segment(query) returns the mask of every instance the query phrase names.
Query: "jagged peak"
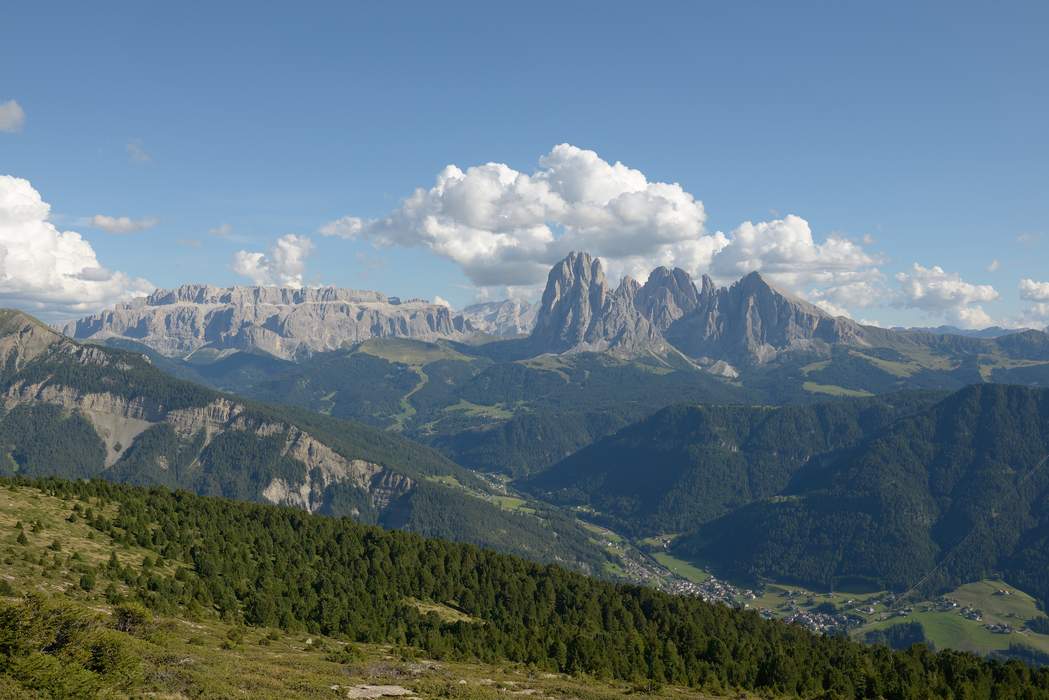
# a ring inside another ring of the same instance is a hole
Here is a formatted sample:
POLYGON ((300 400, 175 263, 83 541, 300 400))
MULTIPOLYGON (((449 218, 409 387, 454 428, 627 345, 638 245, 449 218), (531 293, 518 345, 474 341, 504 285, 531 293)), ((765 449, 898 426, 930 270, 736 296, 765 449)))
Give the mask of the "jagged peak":
POLYGON ((572 251, 551 269, 550 277, 563 276, 565 272, 571 272, 578 278, 604 279, 604 273, 600 258, 593 256, 588 252, 582 251, 572 251))
POLYGON ((745 275, 738 280, 735 284, 748 288, 759 288, 763 287, 772 289, 772 285, 767 282, 764 277, 759 271, 755 270, 745 275))
POLYGON ((616 290, 616 295, 626 295, 633 297, 641 288, 640 283, 630 275, 625 275, 622 279, 619 286, 616 290))
POLYGON ((753 271, 739 279, 730 289, 735 289, 749 295, 760 294, 774 294, 793 304, 803 307, 810 314, 828 318, 834 318, 834 316, 823 309, 803 299, 772 284, 758 271, 753 271))
POLYGON ((700 291, 701 295, 706 296, 712 294, 717 288, 710 276, 704 273, 701 277, 700 291))

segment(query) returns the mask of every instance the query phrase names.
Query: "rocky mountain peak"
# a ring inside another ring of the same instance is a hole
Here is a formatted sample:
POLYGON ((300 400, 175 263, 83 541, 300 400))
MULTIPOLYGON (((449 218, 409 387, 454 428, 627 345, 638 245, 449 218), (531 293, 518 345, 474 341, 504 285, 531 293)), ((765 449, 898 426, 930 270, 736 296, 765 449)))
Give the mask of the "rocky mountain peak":
POLYGON ((618 288, 616 289, 615 294, 627 298, 634 299, 640 291, 641 287, 640 283, 632 277, 628 275, 623 277, 618 288))
POLYGON ((640 312, 654 324, 660 331, 664 331, 676 320, 694 311, 699 304, 699 294, 689 274, 681 268, 670 269, 662 266, 654 269, 638 295, 638 305, 640 312))
POLYGON ((600 261, 589 254, 572 252, 551 269, 538 311, 533 335, 547 351, 563 352, 587 342, 596 315, 600 315, 610 291, 600 261))
POLYGON ((758 271, 750 273, 728 287, 719 288, 704 274, 698 288, 686 270, 656 267, 643 286, 628 276, 611 292, 599 261, 586 253, 572 253, 551 270, 532 339, 538 351, 558 353, 583 350, 605 350, 624 355, 662 354, 674 347, 692 357, 749 364, 768 362, 784 351, 811 349, 838 342, 863 344, 863 328, 848 319, 836 319, 814 305, 774 288, 758 271))
POLYGON ((641 288, 637 281, 626 277, 615 291, 611 291, 599 260, 586 253, 571 253, 551 270, 537 315, 536 325, 531 337, 534 345, 542 352, 603 351, 631 354, 662 346, 662 339, 658 332, 635 306, 635 298, 641 288))
POLYGON ((0 309, 0 367, 7 367, 11 369, 19 369, 54 344, 62 340, 62 336, 37 319, 20 311, 11 309, 0 309))
POLYGON ((861 327, 847 319, 835 319, 820 308, 773 287, 758 271, 748 274, 727 288, 715 289, 708 279, 704 279, 701 300, 695 312, 676 321, 667 331, 668 340, 688 355, 760 363, 767 362, 783 351, 810 348, 816 343, 861 342, 861 327))

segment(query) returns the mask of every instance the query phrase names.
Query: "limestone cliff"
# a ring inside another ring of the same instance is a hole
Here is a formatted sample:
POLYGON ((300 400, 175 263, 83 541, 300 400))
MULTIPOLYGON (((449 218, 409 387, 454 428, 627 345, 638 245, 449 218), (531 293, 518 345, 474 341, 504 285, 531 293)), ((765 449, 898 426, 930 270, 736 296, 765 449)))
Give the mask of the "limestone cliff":
POLYGON ((185 285, 174 290, 157 290, 153 294, 65 325, 62 331, 71 338, 98 340, 121 338, 136 341, 166 356, 184 357, 204 347, 219 350, 260 350, 284 359, 299 359, 315 353, 347 347, 371 338, 402 337, 429 339, 459 335, 448 307, 419 300, 402 300, 376 292, 334 288, 216 287, 205 285, 185 285))

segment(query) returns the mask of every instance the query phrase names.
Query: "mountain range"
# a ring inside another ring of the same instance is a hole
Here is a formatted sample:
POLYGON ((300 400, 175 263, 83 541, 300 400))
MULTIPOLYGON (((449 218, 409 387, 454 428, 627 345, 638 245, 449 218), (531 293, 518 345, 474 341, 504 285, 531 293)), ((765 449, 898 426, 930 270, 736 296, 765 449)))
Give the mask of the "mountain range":
POLYGON ((586 253, 572 253, 553 267, 539 303, 489 302, 454 312, 442 305, 347 290, 183 287, 66 326, 80 340, 145 353, 157 367, 185 379, 258 400, 292 405, 389 430, 430 445, 465 467, 520 476, 542 470, 597 440, 674 403, 791 404, 841 396, 864 397, 912 389, 948 391, 987 381, 1049 387, 1049 334, 1031 330, 979 338, 936 331, 882 329, 837 317, 779 290, 755 272, 724 288, 704 276, 697 283, 682 269, 655 268, 642 286, 628 277, 613 289, 599 261, 586 253))
POLYGON ((542 299, 537 305, 506 300, 473 305, 456 314, 445 306, 420 300, 402 300, 378 292, 331 288, 217 287, 187 284, 174 290, 162 290, 61 327, 65 335, 82 340, 130 339, 166 356, 184 358, 199 352, 260 351, 282 359, 300 360, 317 353, 344 349, 373 338, 463 339, 477 334, 497 338, 527 336, 530 355, 595 351, 630 357, 679 351, 696 359, 762 364, 781 352, 831 343, 863 343, 864 328, 846 318, 834 318, 817 307, 773 289, 755 272, 727 288, 718 288, 704 275, 698 287, 683 269, 656 268, 643 286, 628 276, 614 290, 606 278, 599 260, 586 253, 572 253, 552 268, 542 299))
POLYGON ((217 287, 196 284, 160 291, 63 326, 61 331, 78 340, 135 342, 164 356, 203 362, 237 351, 256 352, 298 362, 318 354, 347 349, 372 339, 395 338, 481 342, 498 341, 492 346, 511 358, 598 352, 629 359, 652 357, 674 364, 682 359, 732 380, 745 371, 767 367, 786 357, 829 357, 837 347, 875 353, 875 360, 918 362, 919 369, 931 369, 919 361, 930 352, 970 356, 1003 354, 1013 360, 1049 360, 1049 338, 1043 331, 964 331, 946 327, 931 329, 887 329, 863 325, 845 317, 836 317, 769 284, 757 271, 726 287, 718 287, 705 275, 696 283, 684 269, 655 268, 643 285, 627 276, 613 289, 599 260, 586 253, 572 253, 551 268, 542 298, 537 304, 509 300, 476 304, 456 312, 441 304, 391 297, 378 292, 331 288, 217 287), (1026 352, 1040 345, 1037 355, 1026 352))

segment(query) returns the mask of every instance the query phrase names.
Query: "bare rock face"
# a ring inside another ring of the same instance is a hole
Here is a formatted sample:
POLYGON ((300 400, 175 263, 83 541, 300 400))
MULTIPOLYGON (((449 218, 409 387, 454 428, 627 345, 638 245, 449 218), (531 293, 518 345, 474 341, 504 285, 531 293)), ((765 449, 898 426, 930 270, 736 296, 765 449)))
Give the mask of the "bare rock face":
POLYGON ((657 267, 651 273, 645 284, 639 291, 637 299, 638 309, 662 332, 679 319, 693 312, 698 307, 700 294, 688 273, 678 267, 672 271, 665 267, 657 267))
POLYGON ((737 372, 729 363, 762 364, 787 351, 820 348, 836 343, 865 345, 865 328, 848 319, 833 317, 817 307, 773 288, 756 271, 726 288, 719 288, 705 275, 698 288, 684 269, 655 268, 644 285, 626 277, 615 291, 610 290, 599 261, 586 253, 573 253, 552 268, 531 338, 537 352, 607 351, 622 355, 664 354, 673 348, 693 357, 722 362, 717 372, 728 377, 737 372))
POLYGON ((849 319, 834 317, 817 307, 773 288, 755 271, 727 288, 716 289, 706 278, 696 308, 691 314, 681 317, 667 328, 667 338, 686 354, 720 359, 745 360, 759 364, 769 361, 785 350, 798 350, 832 343, 863 344, 863 328, 849 319))
POLYGON ((300 359, 316 352, 335 350, 377 337, 406 337, 429 339, 459 335, 448 307, 419 300, 402 301, 376 292, 334 288, 216 287, 205 285, 185 285, 174 290, 158 290, 150 295, 68 324, 62 330, 66 335, 78 339, 126 338, 143 344, 167 356, 184 357, 203 347, 217 349, 260 350, 284 359, 300 359))
POLYGON ((536 304, 512 300, 503 300, 476 304, 465 307, 456 317, 457 330, 468 333, 473 332, 498 337, 515 337, 529 334, 534 326, 538 309, 536 304))
POLYGON ((610 289, 599 260, 586 253, 572 253, 551 269, 531 338, 537 349, 543 352, 609 351, 618 354, 630 355, 663 350, 663 341, 658 331, 637 309, 635 300, 640 288, 636 281, 626 278, 614 292, 610 289))

